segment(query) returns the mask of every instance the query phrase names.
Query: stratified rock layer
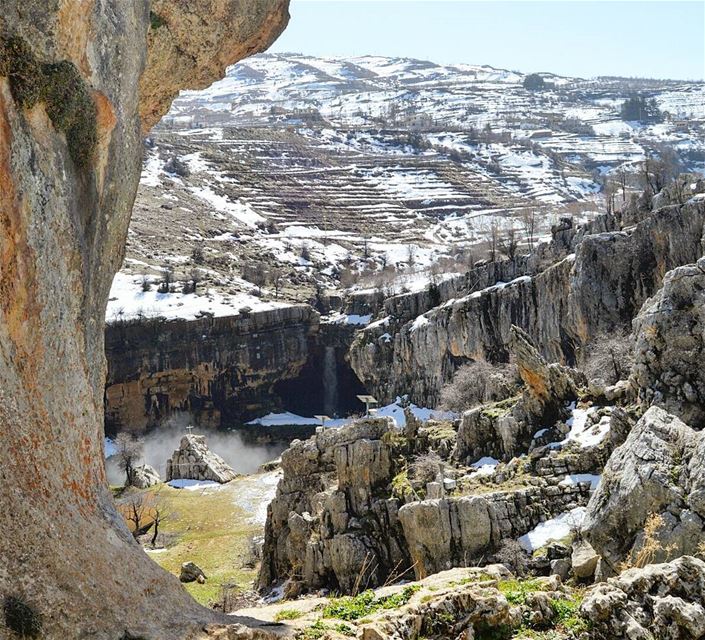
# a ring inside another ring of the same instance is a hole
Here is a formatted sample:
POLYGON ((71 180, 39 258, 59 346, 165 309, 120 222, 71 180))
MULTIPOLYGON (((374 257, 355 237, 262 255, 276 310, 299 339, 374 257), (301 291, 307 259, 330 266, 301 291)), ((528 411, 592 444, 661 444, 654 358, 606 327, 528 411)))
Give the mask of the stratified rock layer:
POLYGON ((253 411, 265 412, 276 408, 269 405, 276 397, 272 390, 276 382, 297 377, 311 355, 310 336, 318 328, 319 316, 309 305, 294 305, 286 307, 230 317, 167 321, 158 319, 113 324, 106 329, 106 352, 108 371, 105 394, 106 428, 115 431, 142 431, 163 425, 178 415, 186 416, 198 426, 217 428, 223 423, 250 417, 253 411))
POLYGON ((179 61, 159 47, 147 51, 148 30, 158 28, 158 20, 150 22, 149 3, 114 0, 4 0, 0 16, 0 404, 2 487, 0 506, 5 516, 0 527, 0 591, 34 611, 44 638, 96 638, 147 637, 151 640, 200 637, 213 614, 196 606, 176 580, 147 559, 117 515, 105 480, 102 450, 103 387, 105 376, 102 329, 111 281, 122 260, 128 224, 141 169, 141 126, 149 127, 176 89, 200 84, 221 74, 227 64, 270 43, 287 22, 287 2, 282 0, 167 2, 171 21, 183 36, 180 46, 193 65, 177 75, 156 71, 179 61), (181 22, 186 5, 199 12, 201 29, 181 22), (149 57, 143 88, 149 85, 140 102, 140 81, 149 57), (152 115, 140 124, 140 112, 152 115))

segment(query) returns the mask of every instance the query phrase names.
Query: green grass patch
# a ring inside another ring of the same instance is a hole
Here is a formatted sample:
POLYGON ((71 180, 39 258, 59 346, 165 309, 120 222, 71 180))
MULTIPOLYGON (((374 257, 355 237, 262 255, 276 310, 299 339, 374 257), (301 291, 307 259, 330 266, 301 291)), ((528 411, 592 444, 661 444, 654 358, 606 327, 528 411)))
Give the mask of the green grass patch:
POLYGON ((192 561, 202 568, 207 578, 206 584, 190 583, 184 584, 184 588, 201 604, 206 605, 218 601, 221 594, 221 586, 233 584, 244 590, 249 590, 256 577, 256 568, 243 566, 245 558, 249 557, 251 538, 261 533, 261 527, 251 522, 251 516, 235 504, 241 480, 237 479, 217 490, 199 491, 174 489, 166 485, 160 485, 149 491, 158 492, 160 501, 170 515, 160 526, 160 531, 176 541, 165 551, 148 555, 163 568, 178 576, 183 562, 192 561))
POLYGON ((300 618, 305 614, 302 611, 294 609, 283 609, 278 612, 274 615, 274 620, 278 622, 284 620, 294 620, 300 618))
POLYGON ((371 589, 356 596, 347 596, 335 599, 323 608, 323 618, 333 618, 346 621, 359 620, 382 610, 395 609, 408 603, 412 596, 420 589, 420 585, 409 585, 396 594, 377 598, 371 589))
POLYGON ((330 628, 322 622, 320 618, 311 625, 296 635, 298 640, 320 640, 330 628))
POLYGON ((526 603, 527 596, 531 593, 545 590, 544 584, 537 580, 522 580, 513 579, 501 581, 498 585, 498 589, 506 598, 509 603, 515 605, 522 605, 526 603))
POLYGON ((565 598, 558 599, 551 601, 551 606, 556 616, 556 625, 577 634, 590 630, 590 623, 580 615, 580 607, 583 599, 582 594, 578 593, 565 598))

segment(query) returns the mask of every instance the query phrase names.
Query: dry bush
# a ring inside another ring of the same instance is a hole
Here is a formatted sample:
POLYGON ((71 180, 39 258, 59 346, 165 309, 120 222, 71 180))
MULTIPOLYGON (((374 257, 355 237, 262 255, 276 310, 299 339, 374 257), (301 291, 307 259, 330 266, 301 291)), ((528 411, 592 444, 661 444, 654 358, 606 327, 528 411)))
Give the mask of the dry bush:
POLYGON ((504 565, 516 576, 521 577, 527 574, 529 560, 527 552, 522 548, 518 541, 510 538, 503 539, 495 556, 497 562, 504 565))
POLYGON ((435 481, 439 473, 442 461, 439 455, 434 452, 429 452, 415 457, 413 462, 409 465, 409 477, 415 481, 424 485, 435 481))
POLYGON ((601 379, 607 384, 613 384, 628 377, 634 362, 632 339, 630 335, 616 335, 608 336, 603 334, 594 338, 584 350, 579 368, 583 371, 589 380, 601 379))
POLYGON ((451 381, 441 390, 440 407, 445 410, 457 412, 461 412, 483 403, 500 401, 515 395, 519 390, 520 382, 516 366, 512 363, 491 364, 484 361, 474 361, 459 368, 455 373, 451 381))
POLYGON ((664 546, 658 538, 658 533, 665 525, 663 517, 659 514, 650 513, 647 517, 643 529, 643 540, 641 546, 634 552, 633 550, 630 555, 620 566, 620 571, 632 568, 641 568, 654 562, 658 556, 668 555, 674 551, 675 545, 664 546))

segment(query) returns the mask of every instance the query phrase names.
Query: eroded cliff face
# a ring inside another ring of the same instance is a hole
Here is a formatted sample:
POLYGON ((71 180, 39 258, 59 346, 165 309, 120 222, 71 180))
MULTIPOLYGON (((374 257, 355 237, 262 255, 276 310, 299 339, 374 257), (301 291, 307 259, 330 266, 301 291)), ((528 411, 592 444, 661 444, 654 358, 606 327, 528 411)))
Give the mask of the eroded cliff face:
POLYGON ((6 516, 0 526, 0 593, 26 605, 43 638, 200 637, 213 618, 189 599, 176 580, 149 561, 133 541, 115 511, 105 481, 102 457, 102 423, 105 362, 103 351, 104 312, 113 275, 121 263, 130 214, 140 174, 141 146, 140 113, 151 114, 141 125, 150 127, 177 87, 198 86, 224 71, 225 65, 270 43, 287 21, 287 2, 278 0, 178 2, 170 2, 172 26, 178 25, 186 5, 201 16, 201 30, 183 27, 184 38, 191 34, 202 57, 181 49, 178 55, 193 58, 193 65, 177 74, 154 73, 168 56, 153 47, 145 72, 150 15, 149 3, 112 0, 4 0, 0 20, 0 401, 2 491, 0 505, 6 516), (152 91, 140 100, 140 77, 150 78, 152 91))
POLYGON ((412 319, 412 311, 424 309, 416 299, 408 299, 410 311, 400 307, 402 300, 387 306, 388 315, 359 333, 350 351, 351 364, 358 376, 376 397, 384 402, 408 392, 414 402, 434 406, 438 402, 441 389, 459 365, 470 360, 504 361, 507 357, 507 345, 511 326, 516 325, 526 331, 548 360, 573 363, 580 348, 601 333, 627 329, 643 302, 657 290, 667 270, 696 261, 702 255, 705 203, 694 200, 685 204, 663 207, 628 230, 581 234, 553 253, 560 259, 547 268, 529 265, 509 283, 482 287, 486 280, 480 279, 472 291, 459 298, 450 299, 412 319))
POLYGON ((297 305, 237 316, 168 321, 159 319, 112 324, 106 329, 106 353, 108 368, 105 396, 106 427, 108 431, 141 431, 166 424, 182 415, 198 425, 216 428, 236 420, 248 419, 276 408, 271 404, 278 399, 272 388, 279 382, 296 378, 309 360, 312 339, 319 326, 319 315, 309 305, 297 305))

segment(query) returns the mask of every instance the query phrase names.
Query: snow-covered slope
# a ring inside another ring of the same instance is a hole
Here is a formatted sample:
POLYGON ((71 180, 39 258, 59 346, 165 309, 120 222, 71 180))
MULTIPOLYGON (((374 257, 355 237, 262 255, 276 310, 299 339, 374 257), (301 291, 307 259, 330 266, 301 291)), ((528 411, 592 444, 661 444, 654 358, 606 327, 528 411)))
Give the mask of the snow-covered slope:
POLYGON ((705 84, 683 82, 565 78, 543 73, 549 89, 527 92, 522 73, 474 65, 440 65, 417 60, 368 56, 346 60, 287 54, 264 54, 230 67, 226 78, 203 91, 182 93, 146 148, 143 177, 129 237, 124 279, 117 281, 109 313, 127 315, 145 300, 147 314, 197 314, 200 310, 221 313, 240 307, 311 299, 323 287, 405 287, 404 282, 429 280, 432 265, 437 272, 462 271, 467 262, 485 256, 487 237, 513 229, 524 238, 526 212, 536 212, 535 237, 543 236, 559 216, 571 215, 583 221, 602 209, 601 181, 620 167, 632 172, 636 187, 638 162, 665 143, 677 149, 688 169, 703 169, 705 157, 705 84), (635 90, 654 99, 669 115, 665 122, 648 126, 619 120, 619 105, 635 90), (197 278, 196 292, 172 300, 169 293, 141 295, 141 276, 146 273, 155 290, 167 264, 177 292, 197 278))

